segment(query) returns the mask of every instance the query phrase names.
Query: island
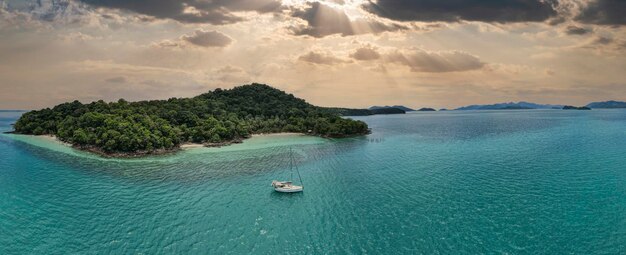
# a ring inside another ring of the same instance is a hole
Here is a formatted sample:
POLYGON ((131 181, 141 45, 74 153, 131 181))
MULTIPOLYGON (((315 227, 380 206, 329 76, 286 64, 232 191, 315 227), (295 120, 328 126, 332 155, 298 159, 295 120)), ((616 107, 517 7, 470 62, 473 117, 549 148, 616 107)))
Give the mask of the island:
POLYGON ((398 108, 390 107, 385 107, 387 108, 370 109, 371 112, 376 115, 379 114, 404 114, 407 112, 403 110, 398 108))
POLYGON ((515 102, 501 103, 486 105, 471 105, 458 108, 455 110, 515 110, 536 109, 549 109, 556 108, 560 109, 564 106, 562 105, 540 104, 528 102, 521 101, 519 102, 515 102))
POLYGON ((591 108, 584 106, 579 107, 566 105, 561 109, 566 110, 591 110, 591 108))
POLYGON ((416 111, 414 109, 401 105, 394 105, 392 106, 373 106, 368 109, 373 110, 387 108, 395 108, 400 109, 406 112, 416 111))
POLYGON ((418 110, 416 111, 437 111, 435 109, 431 108, 423 107, 425 108, 421 108, 418 110))
POLYGON ((374 115, 374 114, 371 110, 367 109, 362 109, 344 108, 332 107, 323 108, 332 113, 337 114, 341 116, 365 116, 374 115))
POLYGON ((220 146, 240 142, 254 134, 288 132, 292 132, 331 138, 340 138, 368 134, 370 130, 365 122, 341 117, 334 111, 312 105, 303 100, 267 85, 254 83, 229 89, 217 89, 192 98, 171 98, 167 100, 158 100, 131 102, 121 99, 116 102, 105 102, 101 100, 87 104, 76 101, 61 104, 54 107, 24 113, 14 125, 14 133, 29 135, 54 135, 61 141, 71 144, 76 148, 112 157, 130 157, 173 152, 179 149, 181 144, 188 143, 203 144, 207 146, 220 146))
POLYGON ((598 102, 594 102, 590 103, 587 105, 586 106, 590 108, 596 108, 611 109, 622 108, 626 108, 626 102, 618 101, 611 100, 611 101, 598 102))
POLYGON ((511 105, 509 106, 505 106, 501 108, 497 109, 498 110, 522 110, 535 109, 537 108, 526 107, 528 106, 515 105, 511 105))
POLYGON ((390 107, 388 108, 365 109, 340 108, 332 107, 324 108, 324 109, 332 113, 337 114, 341 116, 367 116, 374 115, 397 114, 403 114, 407 113, 404 110, 390 107))

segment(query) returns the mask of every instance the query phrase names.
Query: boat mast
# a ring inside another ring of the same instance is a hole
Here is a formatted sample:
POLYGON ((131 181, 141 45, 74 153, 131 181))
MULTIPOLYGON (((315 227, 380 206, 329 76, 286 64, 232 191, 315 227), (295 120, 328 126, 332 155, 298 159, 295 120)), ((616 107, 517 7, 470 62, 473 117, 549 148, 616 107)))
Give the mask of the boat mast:
POLYGON ((290 157, 289 156, 290 160, 290 175, 291 173, 290 181, 293 181, 293 154, 291 146, 290 148, 290 155, 289 153, 290 157))
MULTIPOLYGON (((300 174, 299 171, 298 167, 296 165, 295 168, 298 175, 300 182, 301 187, 302 185, 302 189, 304 189, 304 185, 300 174)), ((291 165, 294 166, 293 161, 293 154, 291 149, 290 147, 291 155, 291 165)), ((293 175, 293 171, 292 169, 292 173, 293 175)))

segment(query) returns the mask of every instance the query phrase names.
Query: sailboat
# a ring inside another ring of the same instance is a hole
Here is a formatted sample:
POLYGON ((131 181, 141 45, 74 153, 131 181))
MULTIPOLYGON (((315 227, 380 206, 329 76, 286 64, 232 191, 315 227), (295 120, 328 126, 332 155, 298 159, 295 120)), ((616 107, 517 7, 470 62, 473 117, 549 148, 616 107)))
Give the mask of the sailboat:
MULTIPOLYGON (((303 188, 303 183, 298 169, 295 167, 297 173, 300 181, 301 186, 295 185, 294 185, 292 181, 281 181, 273 180, 271 184, 275 191, 285 193, 289 193, 302 192, 304 187, 303 188)), ((290 164, 291 176, 291 180, 293 180, 294 161, 293 156, 293 152, 291 148, 290 151, 290 164)))

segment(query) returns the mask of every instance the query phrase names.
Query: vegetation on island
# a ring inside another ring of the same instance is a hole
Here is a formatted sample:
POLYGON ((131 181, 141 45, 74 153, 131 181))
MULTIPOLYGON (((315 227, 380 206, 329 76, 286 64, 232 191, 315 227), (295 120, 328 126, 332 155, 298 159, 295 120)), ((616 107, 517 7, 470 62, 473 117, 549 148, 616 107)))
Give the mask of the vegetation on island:
POLYGON ((361 121, 342 118, 336 113, 325 108, 314 106, 292 95, 263 84, 251 84, 224 90, 219 88, 193 98, 173 98, 166 100, 160 100, 129 102, 123 99, 108 103, 101 100, 87 104, 76 101, 61 104, 54 107, 24 113, 14 125, 15 133, 37 135, 54 135, 62 141, 70 143, 80 148, 115 156, 123 156, 156 153, 175 150, 183 143, 225 144, 239 141, 253 134, 263 133, 294 132, 327 137, 344 137, 369 133, 368 125, 361 121))
POLYGON ((416 111, 437 111, 433 108, 423 107, 425 108, 421 108, 418 110, 416 111))
POLYGON ((566 110, 591 110, 591 108, 584 106, 579 107, 566 105, 561 109, 566 110))
POLYGON ((377 108, 363 109, 339 108, 324 108, 332 113, 338 114, 342 116, 364 116, 384 114, 403 114, 407 112, 404 110, 392 107, 381 107, 377 108))
POLYGON ((404 106, 398 105, 392 106, 373 106, 367 109, 362 109, 340 108, 325 108, 334 113, 338 114, 342 116, 362 116, 392 114, 404 114, 407 112, 416 111, 412 109, 404 106))
POLYGON ((395 108, 400 109, 406 112, 408 112, 415 111, 415 110, 405 106, 401 105, 394 105, 392 106, 372 106, 368 109, 372 110, 386 108, 395 108))
POLYGON ((377 114, 404 114, 407 112, 401 109, 392 107, 387 107, 389 108, 370 109, 371 112, 376 115, 377 114))
POLYGON ((374 115, 374 114, 371 110, 367 109, 360 109, 344 108, 330 107, 328 108, 324 108, 329 112, 343 116, 365 116, 374 115))

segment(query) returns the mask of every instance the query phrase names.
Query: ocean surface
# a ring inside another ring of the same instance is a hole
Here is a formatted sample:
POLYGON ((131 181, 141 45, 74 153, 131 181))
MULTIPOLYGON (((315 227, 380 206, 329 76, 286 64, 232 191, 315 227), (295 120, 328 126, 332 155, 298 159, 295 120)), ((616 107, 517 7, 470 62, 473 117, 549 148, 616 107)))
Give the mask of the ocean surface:
MULTIPOLYGON (((334 140, 292 135, 255 137, 240 144, 218 149, 206 148, 189 149, 173 155, 129 160, 106 159, 73 149, 47 138, 0 134, 0 254, 478 254, 626 254, 626 109, 582 111, 541 110, 437 112, 361 117, 374 131, 366 137, 334 140), (280 194, 273 191, 270 181, 289 179, 289 148, 294 150, 296 164, 302 175, 305 191, 298 194, 280 194)), ((0 112, 0 131, 8 131, 21 112, 0 112)))

